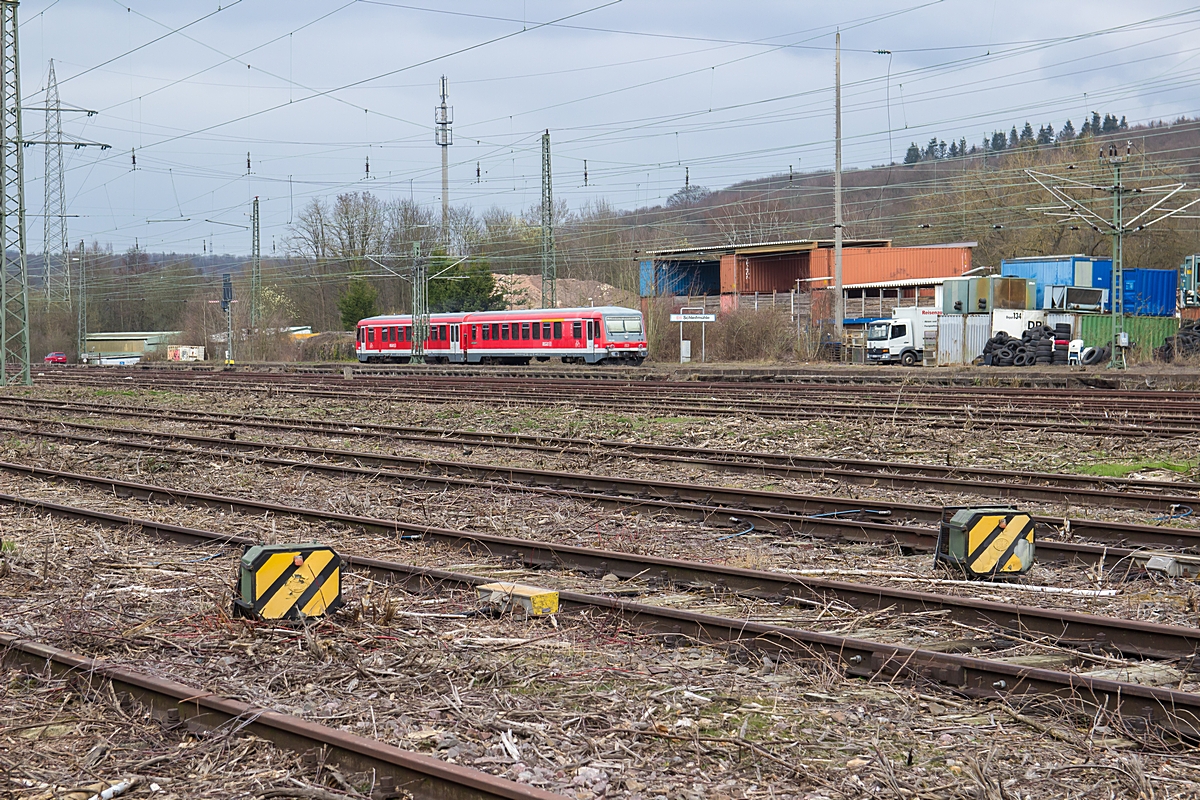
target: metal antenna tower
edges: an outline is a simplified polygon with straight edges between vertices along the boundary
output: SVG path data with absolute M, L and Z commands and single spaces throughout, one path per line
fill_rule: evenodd
M 0 0 L 0 183 L 3 187 L 3 200 L 0 206 L 0 228 L 3 232 L 0 257 L 3 267 L 0 284 L 0 379 L 6 384 L 31 384 L 24 180 L 23 142 L 22 138 L 17 0 Z
M 443 245 L 448 245 L 449 199 L 448 172 L 448 148 L 452 143 L 453 106 L 447 106 L 448 86 L 447 78 L 442 75 L 440 85 L 441 104 L 435 108 L 435 142 L 441 149 L 442 204 L 441 235 Z
M 256 195 L 253 201 L 252 210 L 252 236 L 250 304 L 250 325 L 252 329 L 262 324 L 261 293 L 261 264 L 260 231 L 259 199 Z
M 542 198 L 541 203 L 542 225 L 541 237 L 542 275 L 542 308 L 557 308 L 556 287 L 556 259 L 554 237 L 550 135 L 547 128 L 542 138 Z
M 47 79 L 45 135 L 48 141 L 56 142 L 45 147 L 45 185 L 43 257 L 44 261 L 44 289 L 46 303 L 57 302 L 70 302 L 71 292 L 70 268 L 67 239 L 65 196 L 65 183 L 62 138 L 62 113 L 53 60 L 50 59 Z
M 1128 142 L 1123 155 L 1114 143 L 1100 149 L 1100 164 L 1112 167 L 1113 183 L 1107 186 L 1069 178 L 1064 178 L 1033 170 L 1026 170 L 1027 175 L 1049 193 L 1058 202 L 1052 206 L 1031 208 L 1066 223 L 1081 221 L 1096 231 L 1113 237 L 1113 268 L 1111 297 L 1112 331 L 1110 368 L 1124 368 L 1124 310 L 1123 247 L 1125 234 L 1139 232 L 1165 219 L 1177 215 L 1200 202 L 1200 196 L 1173 209 L 1162 207 L 1187 187 L 1181 182 L 1141 188 L 1125 185 L 1122 180 L 1122 167 L 1132 158 L 1132 144 Z M 1112 195 L 1111 219 L 1105 217 L 1077 196 L 1086 193 Z M 1151 203 L 1127 221 L 1125 204 L 1128 195 L 1144 195 Z M 1184 215 L 1180 218 L 1197 219 L 1195 215 Z

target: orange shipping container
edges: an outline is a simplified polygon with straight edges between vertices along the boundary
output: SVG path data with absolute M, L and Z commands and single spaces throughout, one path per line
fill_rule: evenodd
M 971 268 L 972 249 L 968 247 L 894 247 L 890 248 L 843 248 L 843 284 L 848 285 L 919 279 L 958 277 Z M 824 248 L 811 252 L 809 278 L 833 278 L 834 250 Z M 809 281 L 813 288 L 833 285 L 831 281 Z

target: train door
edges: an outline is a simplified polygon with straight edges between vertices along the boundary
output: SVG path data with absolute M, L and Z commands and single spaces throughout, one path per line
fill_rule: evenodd
M 449 327 L 449 350 L 450 354 L 449 361 L 454 362 L 462 361 L 462 352 L 460 338 L 460 324 L 451 324 Z
M 595 351 L 595 342 L 597 337 L 599 322 L 590 318 L 586 323 L 585 360 L 590 363 L 593 360 Z

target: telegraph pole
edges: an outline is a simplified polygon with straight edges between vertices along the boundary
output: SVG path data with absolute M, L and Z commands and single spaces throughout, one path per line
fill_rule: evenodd
M 420 241 L 414 241 L 412 248 L 412 290 L 413 294 L 412 337 L 410 363 L 425 363 L 424 347 L 429 327 L 427 265 L 422 257 Z
M 222 276 L 222 295 L 221 306 L 226 316 L 227 328 L 227 349 L 225 362 L 227 366 L 234 364 L 233 336 L 233 294 L 232 275 L 225 272 Z
M 448 225 L 449 219 L 448 148 L 452 143 L 453 106 L 447 106 L 448 88 L 447 78 L 442 75 L 440 85 L 441 104 L 435 108 L 435 142 L 441 149 L 442 211 L 442 223 L 441 237 L 443 245 L 448 248 Z
M 255 196 L 252 206 L 252 238 L 251 271 L 250 324 L 252 329 L 262 324 L 261 293 L 261 263 L 259 198 Z
M 79 278 L 77 282 L 78 290 L 77 319 L 78 355 L 82 363 L 87 352 L 88 321 L 87 316 L 87 279 L 85 257 L 85 244 L 82 239 L 80 242 L 78 274 Z
M 18 35 L 17 0 L 0 0 L 0 184 L 3 188 L 3 199 L 0 205 L 0 229 L 3 233 L 0 256 L 2 271 L 0 278 L 0 379 L 6 384 L 31 385 L 24 176 Z
M 542 226 L 541 234 L 542 264 L 542 308 L 557 308 L 556 287 L 556 260 L 553 225 L 553 208 L 551 162 L 550 135 L 547 128 L 542 138 L 542 198 L 541 202 Z
M 1126 367 L 1121 335 L 1124 331 L 1123 262 L 1123 240 L 1125 232 L 1123 216 L 1123 195 L 1125 191 L 1121 179 L 1121 169 L 1128 156 L 1119 156 L 1114 149 L 1110 149 L 1108 160 L 1114 171 L 1113 193 L 1113 220 L 1112 224 L 1113 246 L 1112 306 L 1112 342 L 1109 367 Z
M 834 267 L 835 299 L 834 309 L 835 319 L 835 338 L 840 347 L 844 336 L 843 257 L 842 177 L 842 141 L 840 32 L 835 35 L 835 182 L 834 193 L 835 215 L 834 235 L 835 239 Z

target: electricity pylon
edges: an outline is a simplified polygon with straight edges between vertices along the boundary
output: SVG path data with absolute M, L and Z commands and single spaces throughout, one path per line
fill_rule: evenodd
M 0 203 L 0 228 L 3 232 L 0 257 L 3 269 L 0 278 L 0 378 L 6 384 L 31 385 L 29 327 L 28 282 L 24 190 L 24 168 L 22 138 L 17 6 L 17 0 L 0 0 L 0 183 L 3 187 L 3 199 Z
M 550 134 L 547 129 L 542 138 L 542 201 L 541 214 L 542 218 L 541 241 L 542 273 L 542 308 L 557 308 L 556 291 L 556 263 L 553 224 L 553 205 L 551 167 Z

